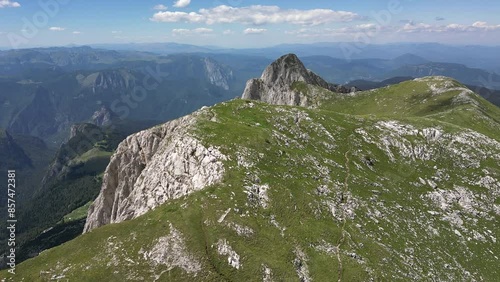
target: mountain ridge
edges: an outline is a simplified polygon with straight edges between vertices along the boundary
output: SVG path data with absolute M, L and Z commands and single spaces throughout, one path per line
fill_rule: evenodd
M 316 101 L 306 106 L 290 106 L 283 100 L 272 98 L 278 105 L 255 100 L 237 99 L 215 105 L 184 117 L 130 136 L 120 145 L 107 169 L 100 195 L 90 209 L 85 234 L 61 246 L 48 250 L 18 266 L 19 276 L 36 282 L 52 278 L 71 279 L 211 281 L 226 280 L 275 280 L 329 281 L 335 279 L 350 281 L 382 280 L 391 281 L 438 279 L 443 280 L 491 280 L 498 276 L 498 259 L 490 254 L 498 252 L 496 221 L 500 215 L 498 196 L 500 192 L 500 147 L 499 122 L 500 110 L 454 80 L 443 77 L 426 77 L 370 91 L 336 93 L 317 85 L 295 80 L 299 74 L 291 72 L 288 87 Z M 12 280 L 4 270 L 0 276 Z

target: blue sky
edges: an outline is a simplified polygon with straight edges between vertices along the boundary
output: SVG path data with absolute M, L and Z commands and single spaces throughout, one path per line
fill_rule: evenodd
M 58 46 L 72 44 L 167 42 L 175 42 L 202 45 L 217 45 L 227 47 L 260 47 L 288 43 L 351 41 L 362 41 L 366 43 L 407 42 L 436 42 L 454 44 L 473 44 L 500 45 L 500 1 L 494 0 L 471 1 L 435 0 L 363 0 L 268 1 L 242 0 L 170 0 L 166 1 L 136 0 L 0 0 L 0 47 Z

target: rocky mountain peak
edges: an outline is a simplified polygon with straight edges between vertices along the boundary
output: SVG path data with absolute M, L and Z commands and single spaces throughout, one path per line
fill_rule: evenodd
M 310 82 L 310 73 L 299 59 L 295 54 L 288 54 L 281 57 L 272 63 L 266 68 L 261 77 L 264 83 L 268 85 L 277 84 L 291 84 L 297 81 Z
M 314 97 L 303 91 L 297 89 L 296 83 L 303 83 L 307 86 L 314 86 L 335 92 L 346 93 L 357 90 L 347 88 L 329 83 L 310 70 L 309 71 L 295 54 L 288 54 L 279 58 L 268 66 L 264 71 L 259 79 L 252 79 L 248 81 L 242 97 L 244 99 L 260 100 L 271 104 L 284 105 L 293 105 L 310 106 Z

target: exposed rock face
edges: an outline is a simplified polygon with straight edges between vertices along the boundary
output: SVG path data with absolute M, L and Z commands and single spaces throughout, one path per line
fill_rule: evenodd
M 233 74 L 231 70 L 225 69 L 218 63 L 212 59 L 208 58 L 203 58 L 205 74 L 210 83 L 214 85 L 222 88 L 225 90 L 229 90 L 229 81 L 233 78 Z
M 307 262 L 307 257 L 305 253 L 299 248 L 296 248 L 295 253 L 296 257 L 293 261 L 293 263 L 300 281 L 303 282 L 308 282 L 312 281 L 311 277 L 310 276 L 308 267 Z
M 240 261 L 240 257 L 232 248 L 225 239 L 220 239 L 217 244 L 217 251 L 219 255 L 223 256 L 227 256 L 227 261 L 229 265 L 237 269 L 241 267 Z
M 175 199 L 219 182 L 223 178 L 224 168 L 222 161 L 227 159 L 217 148 L 212 147 L 206 148 L 193 136 L 189 132 L 189 128 L 195 123 L 197 113 L 178 119 L 148 130 L 130 136 L 120 144 L 105 172 L 101 193 L 89 210 L 84 232 L 106 224 L 119 222 L 139 216 L 171 199 Z
M 122 70 L 113 70 L 107 71 L 98 72 L 91 74 L 87 76 L 79 75 L 76 78 L 80 85 L 84 87 L 91 88 L 93 93 L 96 94 L 101 93 L 105 91 L 120 91 L 128 89 L 132 89 L 135 85 L 135 79 L 133 75 L 128 71 Z
M 248 81 L 242 97 L 244 99 L 260 100 L 271 104 L 284 105 L 294 105 L 307 106 L 309 103 L 309 97 L 300 91 L 292 88 L 295 82 L 302 82 L 309 85 L 316 86 L 335 92 L 348 93 L 357 89 L 349 89 L 341 86 L 330 84 L 314 73 L 306 68 L 296 55 L 292 54 L 288 54 L 281 57 L 266 68 L 260 78 L 256 79 L 252 79 Z
M 94 124 L 98 126 L 107 126 L 112 124 L 114 120 L 118 118 L 115 113 L 110 110 L 107 106 L 102 106 L 99 110 L 94 113 L 91 119 Z

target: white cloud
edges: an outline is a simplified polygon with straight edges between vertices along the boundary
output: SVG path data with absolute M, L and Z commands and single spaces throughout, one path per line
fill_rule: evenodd
M 173 6 L 178 8 L 182 8 L 186 7 L 190 4 L 191 0 L 179 0 L 175 1 L 175 2 Z
M 266 29 L 250 28 L 248 28 L 243 31 L 244 34 L 261 34 L 266 32 L 268 30 Z
M 369 24 L 363 24 L 357 25 L 353 28 L 360 30 L 371 30 L 376 28 L 377 27 L 376 24 L 372 23 L 367 23 Z
M 13 2 L 10 0 L 0 0 L 0 8 L 17 8 L 22 6 L 17 2 Z
M 81 34 L 81 32 L 79 31 L 74 31 L 71 33 L 76 34 Z
M 168 9 L 168 7 L 162 4 L 157 4 L 159 5 L 156 5 L 152 8 L 155 10 L 163 11 Z
M 458 24 L 438 25 L 432 25 L 421 23 L 416 24 L 414 23 L 409 23 L 403 26 L 404 27 L 398 31 L 402 32 L 412 33 L 419 32 L 430 32 L 434 33 L 453 32 L 470 32 L 489 31 L 500 30 L 500 25 L 489 25 L 488 23 L 479 21 L 469 25 Z
M 172 29 L 172 33 L 176 35 L 186 35 L 191 33 L 191 30 L 189 29 Z
M 226 30 L 224 30 L 223 33 L 225 35 L 230 35 L 235 33 L 232 31 L 233 30 L 228 29 Z
M 500 25 L 489 25 L 485 22 L 481 22 L 479 21 L 474 23 L 473 23 L 472 27 L 479 29 L 485 30 L 488 31 L 492 30 L 496 30 L 500 29 Z
M 194 31 L 192 32 L 199 33 L 209 33 L 213 32 L 213 29 L 207 28 L 197 28 L 192 30 Z
M 413 32 L 428 31 L 432 30 L 432 26 L 428 24 L 420 23 L 416 24 L 412 22 L 405 24 L 401 30 L 399 31 L 409 32 Z
M 186 35 L 201 34 L 201 35 L 205 34 L 209 34 L 213 32 L 213 29 L 207 28 L 197 28 L 193 29 L 173 29 L 172 32 L 175 35 Z
M 112 34 L 120 34 L 123 32 L 121 31 L 111 31 Z
M 471 26 L 476 27 L 488 27 L 488 24 L 485 22 L 481 22 L 480 21 L 473 23 L 473 25 Z
M 54 31 L 63 31 L 67 28 L 59 27 L 50 27 L 49 30 Z
M 222 5 L 208 9 L 201 9 L 197 12 L 164 11 L 155 13 L 151 19 L 152 21 L 161 22 L 182 22 L 211 24 L 222 23 L 236 23 L 260 25 L 285 23 L 301 25 L 317 25 L 335 22 L 347 22 L 360 18 L 356 13 L 343 11 L 336 11 L 328 9 L 296 10 L 298 9 L 282 9 L 277 6 L 270 6 L 256 5 L 245 7 L 233 7 Z

